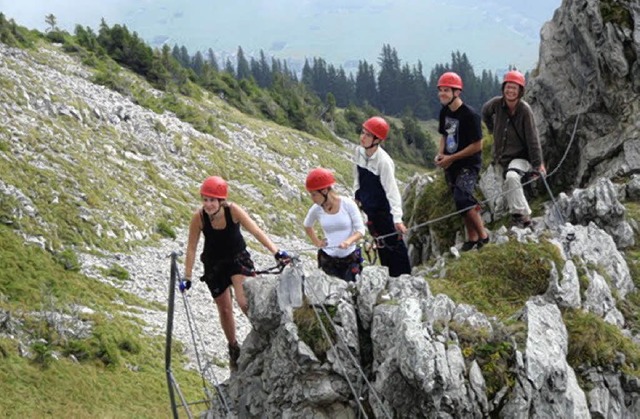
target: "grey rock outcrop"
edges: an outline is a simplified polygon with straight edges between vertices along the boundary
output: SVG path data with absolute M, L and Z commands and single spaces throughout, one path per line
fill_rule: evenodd
M 521 310 L 520 319 L 526 326 L 526 341 L 514 349 L 511 369 L 514 385 L 489 394 L 484 373 L 476 361 L 467 359 L 455 328 L 464 325 L 487 336 L 505 333 L 505 326 L 469 305 L 457 303 L 444 294 L 433 295 L 425 278 L 406 275 L 390 280 L 384 267 L 367 267 L 355 287 L 327 276 L 315 269 L 291 268 L 286 275 L 298 277 L 298 283 L 303 282 L 305 297 L 299 305 L 325 324 L 324 336 L 310 343 L 309 332 L 290 307 L 283 310 L 282 301 L 292 301 L 277 294 L 291 291 L 278 285 L 281 279 L 248 280 L 245 286 L 251 307 L 249 318 L 253 327 L 243 345 L 239 371 L 225 383 L 224 390 L 234 402 L 230 412 L 223 411 L 219 405 L 208 417 L 222 416 L 248 418 L 284 416 L 291 418 L 354 418 L 363 413 L 376 418 L 484 417 L 535 418 L 560 417 L 585 418 L 603 416 L 618 418 L 632 417 L 640 413 L 640 389 L 636 378 L 624 374 L 611 365 L 610 369 L 588 368 L 576 372 L 567 362 L 569 338 L 560 307 L 582 308 L 621 328 L 626 324 L 614 302 L 634 289 L 625 263 L 610 236 L 596 225 L 576 226 L 568 224 L 550 234 L 567 262 L 562 272 L 551 268 L 548 291 L 543 295 L 532 297 Z M 542 240 L 541 235 L 549 235 L 549 229 L 522 234 L 519 240 Z M 581 292 L 577 269 L 587 276 L 587 289 Z M 318 349 L 323 338 L 333 343 L 324 349 Z M 611 280 L 605 280 L 599 272 L 604 272 Z M 583 388 L 585 380 L 592 384 Z
M 573 224 L 586 225 L 592 222 L 600 227 L 613 237 L 618 248 L 622 249 L 634 246 L 635 242 L 632 226 L 625 219 L 626 209 L 619 199 L 619 189 L 623 190 L 626 188 L 617 188 L 609 179 L 600 178 L 587 188 L 573 190 L 570 195 L 561 193 L 556 201 L 559 210 L 562 214 L 563 220 Z M 556 211 L 548 211 L 549 217 L 557 217 Z M 558 220 L 553 220 L 552 223 Z
M 564 0 L 562 6 L 556 10 L 552 20 L 544 25 L 541 31 L 539 63 L 528 86 L 525 98 L 534 111 L 548 170 L 557 167 L 564 155 L 575 125 L 577 129 L 574 142 L 554 182 L 565 187 L 582 187 L 601 177 L 623 176 L 640 171 L 640 5 L 636 0 L 609 1 L 587 0 Z

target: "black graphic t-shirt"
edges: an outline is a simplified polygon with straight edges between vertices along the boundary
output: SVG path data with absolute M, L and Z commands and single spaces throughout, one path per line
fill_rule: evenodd
M 445 137 L 445 146 L 444 151 L 445 155 L 451 155 L 465 148 L 471 144 L 482 139 L 481 119 L 479 114 L 471 107 L 463 103 L 456 111 L 452 111 L 447 107 L 442 107 L 439 118 L 439 133 Z M 463 159 L 455 161 L 447 170 L 455 170 L 462 167 L 476 167 L 479 171 L 481 167 L 481 151 L 473 155 Z

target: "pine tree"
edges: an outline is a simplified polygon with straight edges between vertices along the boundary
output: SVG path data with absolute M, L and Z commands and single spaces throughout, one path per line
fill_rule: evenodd
M 235 70 L 231 61 L 229 58 L 227 58 L 225 64 L 225 69 L 224 71 L 231 75 L 235 77 Z
M 217 72 L 218 70 L 219 72 L 219 66 L 214 52 L 210 47 L 208 50 L 208 56 L 207 61 L 211 68 Z
M 368 64 L 366 60 L 359 62 L 355 85 L 355 103 L 360 106 L 369 105 L 374 106 L 378 106 L 378 93 L 375 78 L 375 73 L 373 65 Z
M 380 72 L 378 76 L 379 106 L 383 112 L 391 114 L 398 114 L 401 110 L 400 99 L 397 94 L 400 88 L 400 61 L 398 58 L 396 50 L 386 43 L 379 58 Z
M 271 70 L 269 65 L 265 54 L 261 48 L 260 53 L 259 65 L 261 78 L 259 82 L 261 86 L 266 87 L 270 87 L 272 83 L 272 77 Z
M 58 31 L 57 24 L 57 19 L 54 14 L 50 14 L 46 16 L 45 17 L 45 23 L 50 26 L 46 29 L 47 32 L 54 31 Z
M 249 64 L 244 54 L 243 50 L 239 45 L 237 53 L 237 62 L 236 77 L 238 80 L 247 79 L 251 78 L 251 73 Z
M 197 51 L 193 58 L 190 66 L 198 76 L 202 76 L 203 68 L 205 63 L 204 58 L 201 52 Z

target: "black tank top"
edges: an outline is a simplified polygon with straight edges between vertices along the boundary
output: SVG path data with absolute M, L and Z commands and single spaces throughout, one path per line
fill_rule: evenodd
M 205 238 L 204 247 L 201 257 L 201 259 L 205 265 L 213 265 L 233 261 L 237 254 L 246 249 L 246 243 L 240 231 L 240 227 L 239 223 L 234 223 L 231 215 L 231 211 L 230 207 L 223 207 L 226 224 L 225 229 L 214 229 L 212 225 L 208 214 L 203 210 L 201 211 L 202 217 L 203 233 Z

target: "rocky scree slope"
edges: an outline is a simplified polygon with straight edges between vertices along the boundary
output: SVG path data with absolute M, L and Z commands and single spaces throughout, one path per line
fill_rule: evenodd
M 23 50 L 0 45 L 0 171 L 0 222 L 11 226 L 29 243 L 34 243 L 55 253 L 68 249 L 78 255 L 84 274 L 127 290 L 151 302 L 166 303 L 170 252 L 184 250 L 187 224 L 193 211 L 199 204 L 198 187 L 206 176 L 217 174 L 229 179 L 231 200 L 243 204 L 281 248 L 292 250 L 308 248 L 309 244 L 303 239 L 302 217 L 310 203 L 303 187 L 308 169 L 320 165 L 334 169 L 341 185 L 350 185 L 352 144 L 339 139 L 326 141 L 267 122 L 248 118 L 213 95 L 198 101 L 182 97 L 175 98 L 215 121 L 216 135 L 199 132 L 169 112 L 159 114 L 140 106 L 131 98 L 93 83 L 93 69 L 81 64 L 79 58 L 63 53 L 58 46 L 43 43 L 34 50 Z M 197 282 L 190 297 L 210 358 L 219 359 L 217 370 L 222 379 L 226 376 L 226 342 L 218 326 L 217 314 L 205 285 Z M 143 318 L 154 333 L 163 333 L 166 315 L 163 311 L 135 308 L 132 313 Z M 119 74 L 145 95 L 162 100 L 164 93 L 156 90 L 134 75 L 124 70 Z M 273 260 L 255 240 L 249 240 L 258 268 L 273 266 Z M 121 281 L 105 275 L 105 271 L 116 264 L 129 272 L 130 280 Z M 191 338 L 183 318 L 177 318 L 176 336 L 189 346 Z M 238 310 L 240 337 L 245 335 L 249 325 Z M 176 239 L 161 238 L 161 230 L 175 232 Z M 201 274 L 197 263 L 195 275 Z

